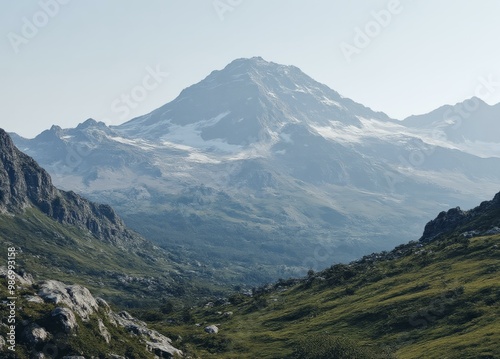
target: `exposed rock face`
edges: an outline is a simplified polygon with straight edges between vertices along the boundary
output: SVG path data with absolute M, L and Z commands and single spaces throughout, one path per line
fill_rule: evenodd
M 53 280 L 49 280 L 41 283 L 38 295 L 47 302 L 52 302 L 56 304 L 64 304 L 85 321 L 89 319 L 89 316 L 98 310 L 98 305 L 95 299 L 87 288 L 79 285 L 66 285 L 61 282 Z
M 106 342 L 108 345 L 111 339 L 111 336 L 108 330 L 104 324 L 101 318 L 99 318 L 98 321 L 98 326 L 100 334 L 102 335 Z
M 78 326 L 75 315 L 70 309 L 63 307 L 58 307 L 52 311 L 51 316 L 54 318 L 54 322 L 58 328 L 60 330 L 65 333 L 73 333 Z
M 20 287 L 24 287 L 31 286 L 33 283 L 33 278 L 30 274 L 24 273 L 21 275 L 17 273 L 14 273 L 15 277 L 16 284 Z M 4 266 L 0 266 L 0 277 L 6 277 L 8 272 L 8 268 Z
M 35 321 L 26 320 L 22 322 L 22 333 L 18 344 L 23 344 L 31 348 L 39 347 L 39 344 L 54 341 L 63 333 L 78 337 L 80 331 L 86 328 L 79 328 L 78 320 L 87 321 L 85 327 L 94 327 L 93 335 L 97 340 L 101 335 L 107 344 L 122 342 L 122 338 L 113 337 L 104 323 L 108 322 L 115 326 L 125 328 L 130 336 L 135 336 L 137 341 L 142 343 L 145 352 L 152 353 L 158 358 L 172 358 L 176 355 L 182 356 L 183 352 L 174 347 L 171 340 L 158 332 L 148 328 L 147 324 L 135 318 L 125 311 L 114 313 L 104 299 L 94 298 L 88 289 L 79 285 L 67 285 L 61 282 L 53 280 L 49 280 L 37 284 L 39 298 L 45 303 L 54 303 L 58 305 L 50 314 L 50 319 L 44 324 L 39 324 Z M 123 359 L 123 356 L 110 353 L 101 353 L 106 357 Z M 45 357 L 43 353 L 32 352 L 32 357 L 41 358 Z M 0 352 L 5 344 L 5 339 L 0 336 Z M 29 306 L 30 301 L 24 296 L 25 305 Z M 33 286 L 26 286 L 26 290 L 34 290 Z M 85 358 L 77 355 L 66 358 Z M 0 277 L 7 275 L 0 272 Z M 85 355 L 87 353 L 77 353 Z
M 34 323 L 30 325 L 23 331 L 23 335 L 24 339 L 29 343 L 27 344 L 34 346 L 40 343 L 47 341 L 49 337 L 49 333 L 43 328 Z
M 445 211 L 440 212 L 438 216 L 433 220 L 426 224 L 422 238 L 419 240 L 424 241 L 431 241 L 439 235 L 443 233 L 449 232 L 459 225 L 467 216 L 467 212 L 462 211 L 460 207 L 456 207 L 445 212 Z
M 154 330 L 148 329 L 145 323 L 132 317 L 127 311 L 123 311 L 118 314 L 111 312 L 111 317 L 121 326 L 126 328 L 131 333 L 140 336 L 145 340 L 148 351 L 152 352 L 157 356 L 161 358 L 171 358 L 175 355 L 182 355 L 182 352 L 171 345 L 171 340 Z
M 14 145 L 10 137 L 4 130 L 0 128 L 0 213 L 5 212 L 18 213 L 29 207 L 36 207 L 44 213 L 62 223 L 74 225 L 88 230 L 98 238 L 121 246 L 125 242 L 138 244 L 143 240 L 125 228 L 123 221 L 119 218 L 111 207 L 107 205 L 93 203 L 72 192 L 61 191 L 54 187 L 48 173 L 37 164 L 34 160 L 17 149 Z
M 452 232 L 462 226 L 465 231 L 492 230 L 491 228 L 471 228 L 468 224 L 475 219 L 486 215 L 499 217 L 496 224 L 500 224 L 500 217 L 495 213 L 500 210 L 500 193 L 497 193 L 492 201 L 484 201 L 476 208 L 466 211 L 461 210 L 460 207 L 453 208 L 447 211 L 442 212 L 433 220 L 427 223 L 420 241 L 425 242 L 432 241 L 442 234 Z M 488 221 L 490 227 L 492 221 Z

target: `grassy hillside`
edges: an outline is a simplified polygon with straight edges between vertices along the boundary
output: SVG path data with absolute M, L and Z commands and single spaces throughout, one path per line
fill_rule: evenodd
M 500 358 L 500 257 L 500 235 L 481 236 L 469 239 L 455 232 L 428 244 L 414 242 L 400 246 L 391 252 L 368 256 L 348 265 L 339 264 L 319 273 L 310 272 L 306 279 L 283 281 L 255 290 L 252 298 L 237 294 L 228 299 L 230 304 L 220 301 L 213 307 L 201 307 L 175 315 L 163 315 L 156 319 L 156 328 L 173 336 L 180 335 L 184 339 L 176 344 L 198 358 L 387 358 Z M 217 324 L 220 330 L 218 334 L 207 335 L 202 328 L 211 324 Z
M 121 306 L 128 307 L 156 307 L 162 298 L 180 298 L 194 300 L 217 292 L 217 287 L 210 284 L 210 273 L 195 272 L 170 258 L 168 253 L 145 241 L 142 249 L 127 250 L 98 240 L 90 233 L 69 225 L 62 225 L 35 209 L 27 209 L 23 215 L 0 215 L 0 258 L 7 259 L 7 247 L 14 246 L 18 249 L 17 262 L 17 269 L 30 273 L 37 279 L 55 279 L 69 283 L 77 283 L 88 287 L 93 293 Z

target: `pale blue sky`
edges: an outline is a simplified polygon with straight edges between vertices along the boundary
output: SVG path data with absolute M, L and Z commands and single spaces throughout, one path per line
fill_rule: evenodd
M 326 84 L 343 95 L 399 119 L 412 114 L 425 113 L 445 103 L 455 103 L 473 96 L 481 78 L 490 78 L 500 82 L 500 49 L 498 45 L 500 1 L 438 0 L 400 1 L 399 7 L 394 1 L 296 0 L 167 0 L 128 1 L 119 0 L 25 0 L 0 2 L 0 94 L 2 101 L 0 108 L 0 127 L 30 137 L 55 124 L 65 127 L 72 127 L 90 117 L 112 124 L 119 124 L 135 116 L 146 113 L 175 98 L 182 89 L 201 80 L 213 70 L 220 69 L 236 58 L 258 56 L 270 61 L 297 66 L 318 81 Z M 347 60 L 340 46 L 353 46 L 357 28 L 374 35 Z M 115 110 L 122 94 L 129 95 L 146 80 L 147 91 L 136 93 L 136 100 L 126 113 Z M 395 10 L 385 26 L 377 25 L 373 13 L 389 8 Z M 483 99 L 490 104 L 500 102 L 500 84 L 490 93 L 483 94 Z M 157 81 L 146 76 L 157 67 L 169 76 L 161 75 Z M 226 4 L 226 12 L 218 13 L 213 5 Z M 68 4 L 59 5 L 59 9 L 43 6 L 54 2 Z

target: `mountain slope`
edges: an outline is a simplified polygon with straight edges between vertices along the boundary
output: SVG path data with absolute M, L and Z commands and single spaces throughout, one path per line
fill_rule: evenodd
M 128 229 L 110 206 L 95 204 L 74 193 L 59 190 L 52 185 L 50 176 L 32 159 L 17 149 L 7 134 L 0 128 L 0 254 L 7 259 L 7 247 L 16 247 L 21 254 L 17 261 L 20 270 L 28 271 L 38 278 L 52 278 L 53 273 L 58 273 L 58 279 L 85 284 L 112 302 L 130 306 L 149 305 L 162 297 L 202 296 L 209 291 L 207 281 L 211 278 L 209 273 L 196 273 L 190 266 L 181 263 L 166 251 L 159 248 Z M 193 277 L 197 275 L 200 281 L 198 288 Z M 145 295 L 150 297 L 146 300 L 142 299 Z M 157 297 L 150 296 L 155 291 Z
M 26 273 L 22 276 L 14 276 L 17 286 L 16 290 L 19 296 L 15 300 L 18 309 L 16 317 L 15 330 L 10 333 L 10 327 L 2 325 L 0 332 L 0 353 L 4 359 L 44 358 L 49 356 L 53 358 L 84 357 L 121 358 L 172 358 L 182 356 L 182 352 L 172 346 L 170 339 L 147 327 L 145 323 L 134 318 L 126 311 L 114 312 L 102 298 L 95 298 L 88 289 L 79 285 L 68 285 L 52 279 L 34 284 Z M 0 292 L 3 298 L 11 296 L 7 290 L 7 269 L 0 267 Z M 4 319 L 10 315 L 7 306 L 1 305 L 0 312 Z
M 21 213 L 25 208 L 33 206 L 45 214 L 61 223 L 73 225 L 91 232 L 94 236 L 117 245 L 125 246 L 140 245 L 144 240 L 128 230 L 110 206 L 92 203 L 73 192 L 60 191 L 53 186 L 49 174 L 39 166 L 34 160 L 17 149 L 8 135 L 4 130 L 0 128 L 0 212 Z
M 467 152 L 485 157 L 491 156 L 500 157 L 500 142 L 496 134 L 500 128 L 498 118 L 500 115 L 500 104 L 490 106 L 476 96 L 472 98 L 454 105 L 445 105 L 427 114 L 407 117 L 402 123 L 406 127 L 426 133 L 437 140 L 446 140 L 462 150 Z
M 485 202 L 457 220 L 445 219 L 442 213 L 426 227 L 423 238 L 397 247 L 389 252 L 376 253 L 347 264 L 337 264 L 317 273 L 311 271 L 305 279 L 285 280 L 254 290 L 251 299 L 238 293 L 229 298 L 230 303 L 216 302 L 216 306 L 206 306 L 195 309 L 191 314 L 195 322 L 205 325 L 216 323 L 220 332 L 211 340 L 191 325 L 168 325 L 158 322 L 156 326 L 160 330 L 181 332 L 193 353 L 205 358 L 232 358 L 236 356 L 244 358 L 334 358 L 333 350 L 353 351 L 355 347 L 361 352 L 341 357 L 382 358 L 500 358 L 500 349 L 497 344 L 500 340 L 500 287 L 498 280 L 500 248 L 500 231 L 497 226 L 500 219 L 498 193 L 493 201 Z M 430 241 L 426 239 L 430 229 L 441 234 Z M 317 354 L 322 347 L 331 354 Z M 445 212 L 449 218 L 455 210 Z

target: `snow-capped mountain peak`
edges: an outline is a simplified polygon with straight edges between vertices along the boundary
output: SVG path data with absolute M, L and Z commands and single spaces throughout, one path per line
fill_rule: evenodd
M 249 147 L 258 143 L 268 143 L 276 138 L 288 124 L 301 124 L 305 129 L 314 126 L 328 126 L 332 120 L 348 126 L 361 126 L 358 116 L 378 119 L 382 121 L 389 120 L 385 114 L 377 113 L 349 99 L 344 98 L 333 90 L 309 77 L 296 67 L 277 64 L 258 57 L 247 59 L 236 59 L 221 70 L 214 71 L 200 82 L 183 90 L 178 97 L 171 102 L 148 114 L 134 119 L 113 129 L 127 137 L 139 137 L 158 142 L 167 141 L 195 147 L 209 147 L 215 143 L 231 146 Z

